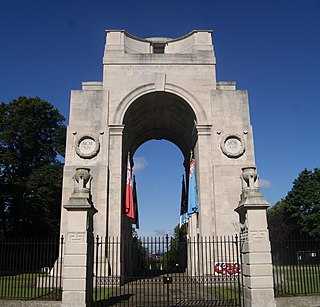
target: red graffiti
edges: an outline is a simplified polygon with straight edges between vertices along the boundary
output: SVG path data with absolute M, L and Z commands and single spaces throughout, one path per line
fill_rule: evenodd
M 216 263 L 214 269 L 215 273 L 225 275 L 232 275 L 240 273 L 241 267 L 239 263 L 231 263 L 223 262 L 219 263 L 220 262 Z

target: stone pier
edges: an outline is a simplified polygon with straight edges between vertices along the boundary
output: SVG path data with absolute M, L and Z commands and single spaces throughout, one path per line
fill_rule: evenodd
M 77 168 L 76 172 L 73 178 L 75 183 L 74 190 L 68 203 L 63 206 L 68 212 L 67 232 L 64 250 L 63 284 L 62 307 L 73 307 L 90 306 L 92 300 L 93 284 L 92 286 L 93 278 L 93 216 L 96 212 L 91 200 L 91 196 L 90 191 L 92 178 L 90 174 L 90 169 L 84 168 Z
M 271 252 L 267 222 L 266 211 L 269 206 L 268 203 L 259 191 L 258 182 L 258 177 L 255 167 L 247 167 L 242 169 L 241 182 L 242 180 L 242 190 L 241 199 L 238 207 L 234 210 L 239 213 L 241 229 L 240 242 L 242 257 L 243 291 L 243 297 L 244 307 L 276 307 L 274 296 L 273 285 L 272 263 Z

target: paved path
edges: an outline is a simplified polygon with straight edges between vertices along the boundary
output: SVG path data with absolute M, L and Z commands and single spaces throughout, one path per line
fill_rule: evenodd
M 112 297 L 97 304 L 97 306 L 109 306 L 148 307 L 166 307 L 195 306 L 201 306 L 205 307 L 210 306 L 235 306 L 227 302 L 220 300 L 218 296 L 213 293 L 212 290 L 205 285 L 195 282 L 189 281 L 179 275 L 172 276 L 172 284 L 164 284 L 164 276 L 159 276 L 152 278 L 137 280 L 126 284 L 115 290 Z

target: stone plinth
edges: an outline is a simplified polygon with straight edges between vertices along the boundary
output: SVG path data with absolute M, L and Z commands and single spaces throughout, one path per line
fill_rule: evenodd
M 235 210 L 239 215 L 240 219 L 241 231 L 242 275 L 243 273 L 243 299 L 245 307 L 276 307 L 274 298 L 273 283 L 272 265 L 270 244 L 267 224 L 266 209 L 270 206 L 259 191 L 258 184 L 258 177 L 254 166 L 249 168 L 244 168 L 241 176 L 243 189 L 239 205 Z
M 93 287 L 93 234 L 93 224 L 92 217 L 97 212 L 91 201 L 90 186 L 91 177 L 89 169 L 78 169 L 74 178 L 75 183 L 74 192 L 69 199 L 68 203 L 63 208 L 68 211 L 68 218 L 66 238 L 64 249 L 63 286 L 62 306 L 87 306 L 91 304 Z

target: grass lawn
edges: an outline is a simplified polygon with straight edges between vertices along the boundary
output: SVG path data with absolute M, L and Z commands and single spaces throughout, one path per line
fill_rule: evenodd
M 95 288 L 93 291 L 93 300 L 94 302 L 107 299 L 112 296 L 113 291 L 114 289 L 112 288 L 103 287 L 99 288 Z
M 7 276 L 0 276 L 0 299 L 13 299 L 32 300 L 40 298 L 53 300 L 58 299 L 61 295 L 61 290 L 54 286 L 57 286 L 56 283 L 52 284 L 49 283 L 49 279 L 47 279 L 45 274 L 31 273 L 33 274 L 22 274 Z M 42 286 L 38 287 L 39 283 Z
M 228 286 L 222 285 L 224 286 L 217 286 L 213 288 L 212 289 L 213 292 L 219 297 L 227 302 L 227 301 L 231 301 L 235 303 L 236 304 L 240 304 L 240 302 L 238 286 Z
M 294 265 L 290 266 L 273 266 L 274 274 L 275 292 L 277 296 L 288 295 L 303 295 L 320 293 L 320 271 L 319 267 L 313 266 Z

